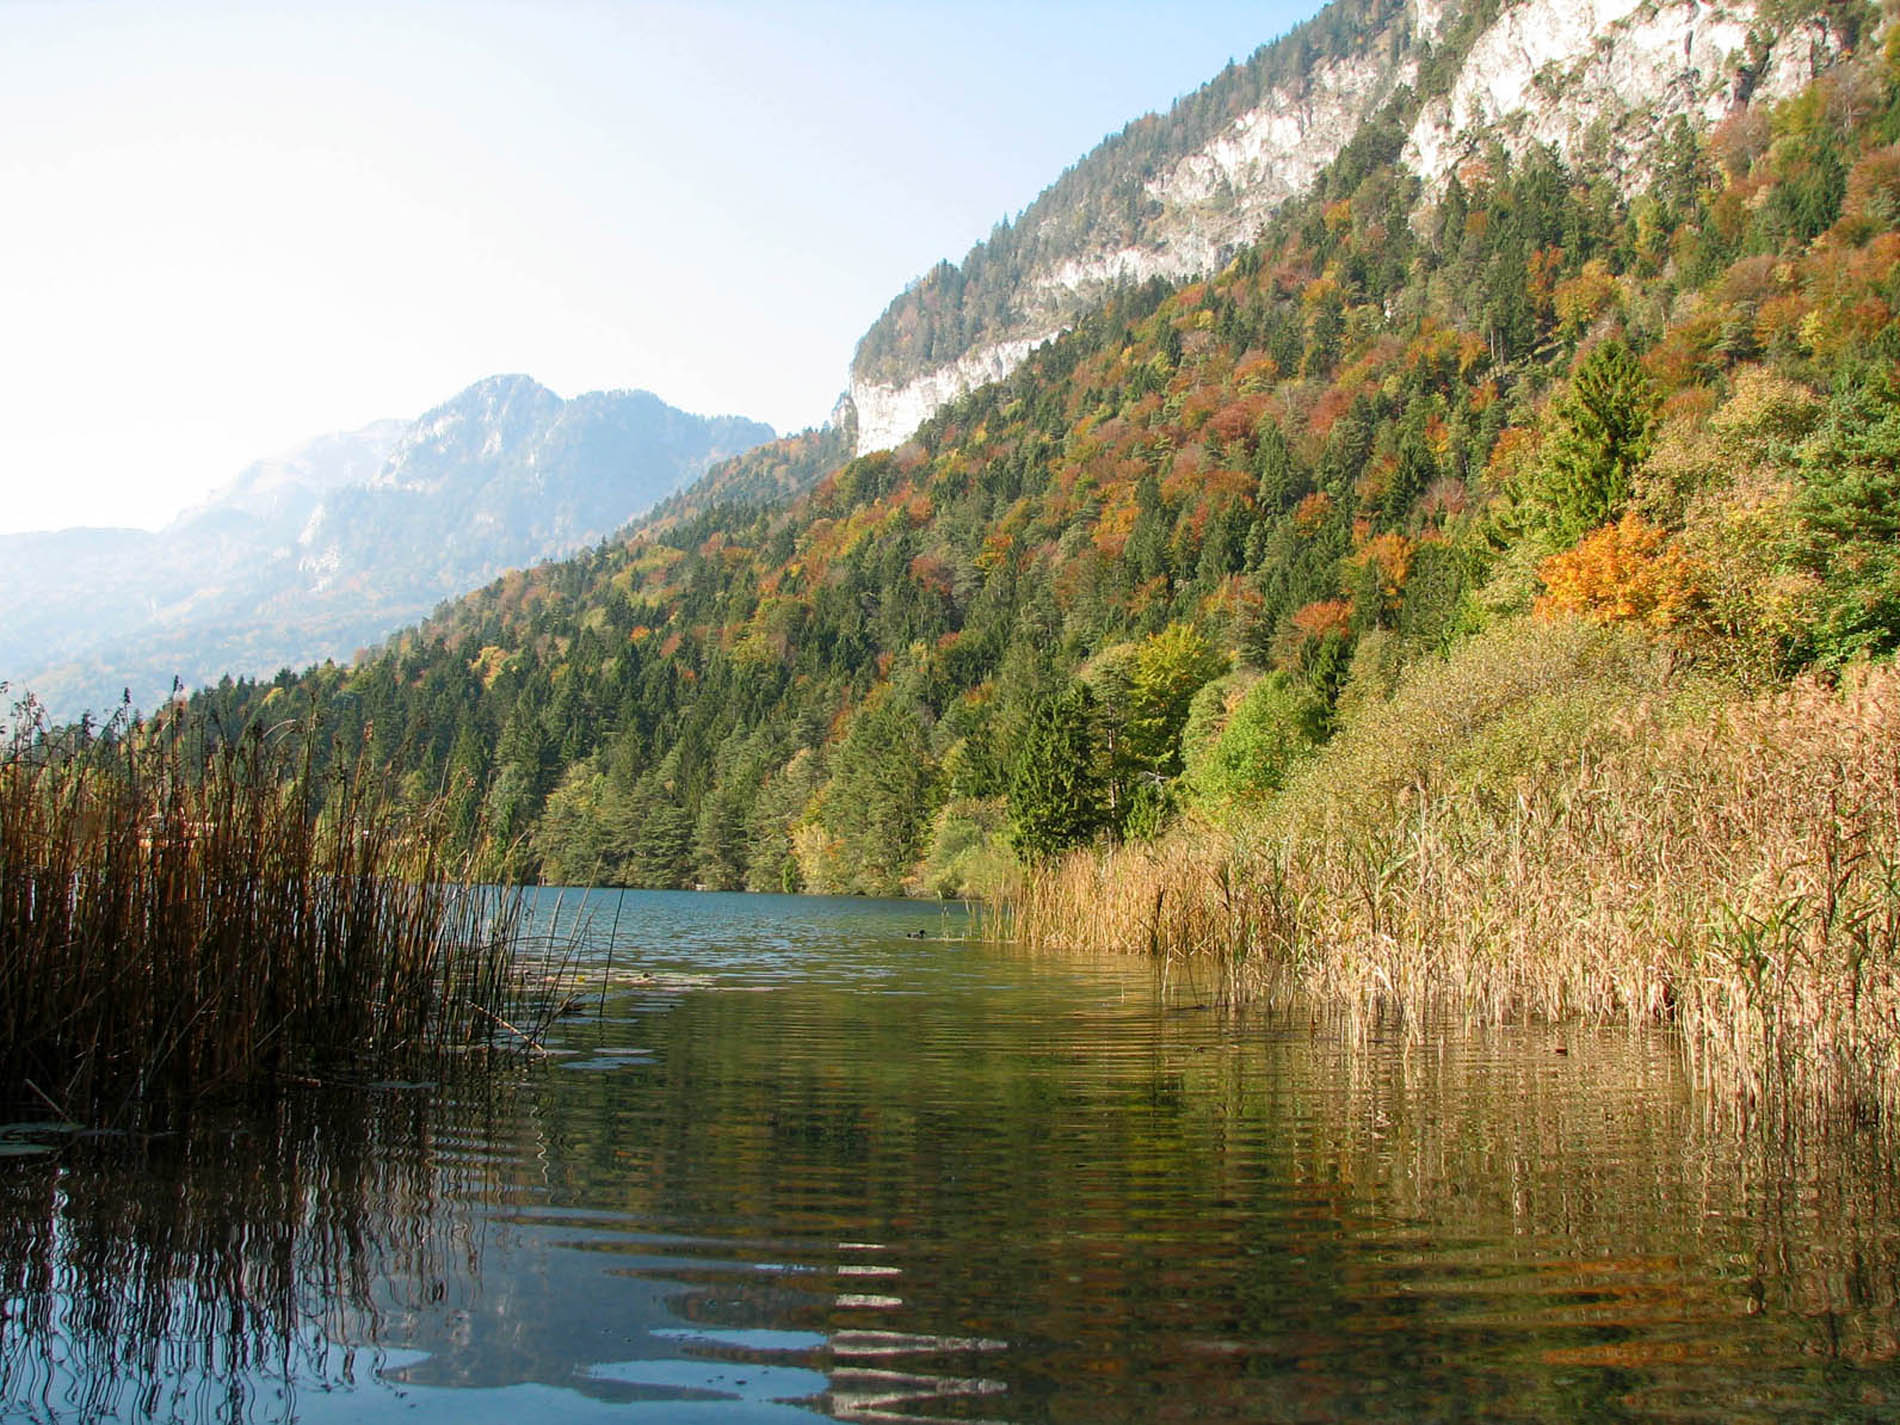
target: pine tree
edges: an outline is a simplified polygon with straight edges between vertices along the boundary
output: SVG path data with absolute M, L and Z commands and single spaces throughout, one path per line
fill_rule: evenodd
M 862 709 L 833 757 L 832 779 L 824 799 L 822 822 L 839 843 L 850 872 L 850 888 L 876 894 L 894 894 L 921 850 L 921 838 L 931 812 L 932 773 L 925 733 L 914 705 L 896 696 L 886 696 Z
M 655 888 L 679 888 L 691 885 L 694 815 L 684 804 L 679 793 L 677 754 L 669 754 L 662 764 L 642 777 L 621 812 L 622 822 L 616 830 L 624 855 L 623 874 L 632 885 Z
M 1882 380 L 1844 382 L 1834 395 L 1824 420 L 1798 451 L 1797 464 L 1802 480 L 1798 504 L 1805 530 L 1797 556 L 1819 580 L 1813 654 L 1824 664 L 1837 665 L 1852 658 L 1888 653 L 1900 645 L 1900 397 Z
M 1619 340 L 1599 344 L 1577 370 L 1570 391 L 1555 404 L 1534 479 L 1532 521 L 1560 545 L 1568 546 L 1584 534 L 1618 517 L 1630 496 L 1634 473 L 1651 450 L 1658 401 L 1652 384 L 1631 350 Z
M 1076 682 L 1057 696 L 1039 700 L 1028 720 L 1009 786 L 1009 840 L 1019 854 L 1038 861 L 1087 841 L 1105 822 L 1103 783 L 1094 740 L 1095 700 L 1087 686 Z

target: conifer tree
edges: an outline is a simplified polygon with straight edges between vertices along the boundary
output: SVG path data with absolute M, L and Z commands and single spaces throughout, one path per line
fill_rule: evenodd
M 850 877 L 849 889 L 878 894 L 893 894 L 921 850 L 921 837 L 933 808 L 930 803 L 932 773 L 926 736 L 914 705 L 895 695 L 880 698 L 860 711 L 833 757 L 831 781 L 824 799 L 822 822 L 839 843 Z
M 1093 734 L 1095 699 L 1087 686 L 1078 682 L 1054 697 L 1039 700 L 1028 721 L 1010 779 L 1008 837 L 1013 847 L 1026 858 L 1040 860 L 1087 841 L 1105 821 L 1103 783 Z
M 1597 346 L 1578 369 L 1569 392 L 1554 405 L 1532 492 L 1533 520 L 1558 544 L 1567 546 L 1586 533 L 1616 518 L 1630 497 L 1634 473 L 1649 453 L 1655 428 L 1657 400 L 1652 383 L 1627 345 L 1612 339 Z
M 1834 394 L 1822 423 L 1798 450 L 1797 467 L 1802 478 L 1798 504 L 1805 529 L 1797 557 L 1818 579 L 1813 653 L 1822 664 L 1837 665 L 1855 657 L 1888 653 L 1900 644 L 1900 400 L 1885 380 L 1846 380 Z

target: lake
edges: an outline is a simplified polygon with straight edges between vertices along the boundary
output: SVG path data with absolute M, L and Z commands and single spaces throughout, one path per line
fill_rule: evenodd
M 926 903 L 598 891 L 557 898 L 563 922 L 588 914 L 586 1013 L 562 1020 L 548 1060 L 486 1081 L 299 1090 L 267 1112 L 200 1114 L 188 1129 L 154 1138 L 1 1136 L 0 1224 L 0 1415 L 9 1420 L 632 1421 L 1804 1420 L 1900 1420 L 1900 1185 L 1890 1136 L 1877 1124 L 1744 1128 L 1723 1101 L 1694 1093 L 1671 1037 L 1559 1027 L 1476 1032 L 1454 1022 L 1404 1030 L 1313 1009 L 1234 1013 L 1188 973 L 1164 977 L 1144 963 L 1040 957 L 974 942 L 963 912 Z

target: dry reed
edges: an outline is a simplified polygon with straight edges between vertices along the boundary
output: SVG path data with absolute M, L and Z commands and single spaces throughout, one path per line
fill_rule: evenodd
M 311 739 L 289 725 L 224 740 L 170 708 L 150 725 L 54 733 L 29 705 L 19 717 L 0 768 L 0 1096 L 36 1099 L 70 1116 L 95 1117 L 121 1106 L 343 1071 L 361 1075 L 419 1071 L 467 1049 L 533 1044 L 559 996 L 524 973 L 515 956 L 519 896 L 471 882 L 469 861 L 449 858 L 439 806 L 402 816 L 362 767 L 314 774 Z
M 1365 798 L 1324 798 L 1325 758 L 1305 791 L 1237 830 L 1191 829 L 1155 846 L 1127 846 L 1075 855 L 1037 875 L 1012 908 L 1014 935 L 1032 944 L 1130 952 L 1219 964 L 1233 994 L 1307 993 L 1402 1011 L 1450 1007 L 1479 1022 L 1534 1019 L 1676 1024 L 1699 1075 L 1753 1103 L 1791 1087 L 1868 1110 L 1900 1097 L 1900 671 L 1864 670 L 1837 689 L 1813 683 L 1712 709 L 1688 725 L 1639 710 L 1542 775 L 1449 788 L 1423 775 L 1368 813 Z

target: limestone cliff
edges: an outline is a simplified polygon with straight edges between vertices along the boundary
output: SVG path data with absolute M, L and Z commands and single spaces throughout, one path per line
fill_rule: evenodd
M 1217 269 L 1288 198 L 1302 191 L 1375 116 L 1404 124 L 1406 160 L 1432 195 L 1451 172 L 1495 141 L 1514 151 L 1547 142 L 1569 159 L 1606 165 L 1632 189 L 1645 180 L 1658 147 L 1679 119 L 1705 128 L 1738 107 L 1791 94 L 1836 57 L 1840 42 L 1826 24 L 1749 0 L 1336 0 L 1319 15 L 1157 116 L 1146 116 L 1103 143 L 959 264 L 941 264 L 895 300 L 860 342 L 850 377 L 861 451 L 896 445 L 941 406 L 972 388 L 1010 373 L 1034 347 L 1065 329 L 1114 286 L 1155 278 L 1182 279 Z

